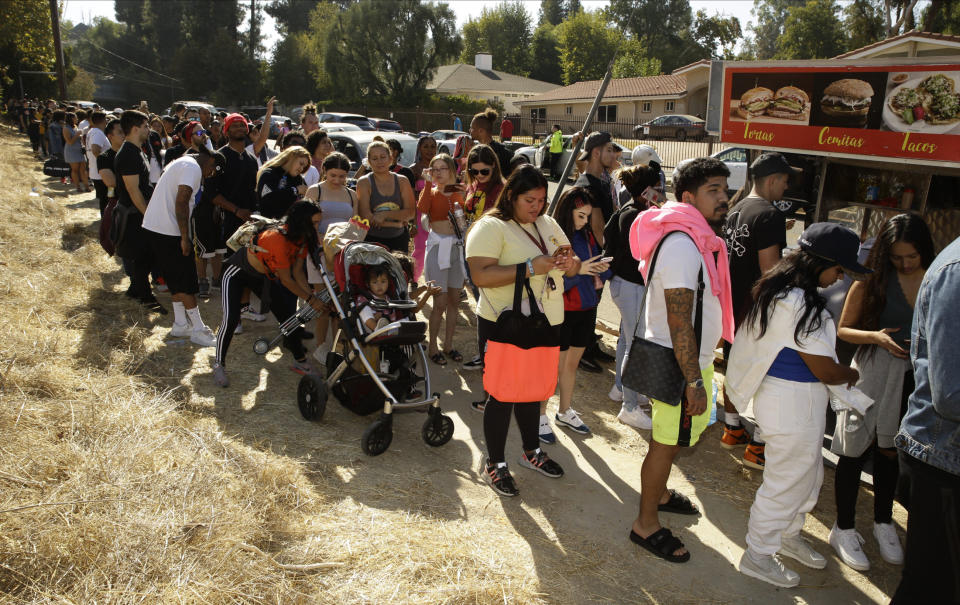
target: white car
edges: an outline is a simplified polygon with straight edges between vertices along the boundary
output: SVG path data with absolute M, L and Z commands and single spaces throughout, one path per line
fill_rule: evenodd
M 352 123 L 345 123 L 329 122 L 322 125 L 322 129 L 328 133 L 337 132 L 352 132 L 363 131 L 363 129 Z
M 383 136 L 383 132 L 359 130 L 361 131 L 343 131 L 330 133 L 329 137 L 333 143 L 335 150 L 345 154 L 351 163 L 351 170 L 349 176 L 353 175 L 366 157 L 367 148 L 376 136 Z M 414 163 L 416 154 L 417 138 L 401 133 L 390 134 L 389 138 L 396 139 L 401 145 L 402 151 L 398 162 L 406 166 Z
M 732 147 L 713 153 L 711 156 L 724 162 L 731 173 L 727 180 L 728 190 L 733 191 L 738 191 L 746 182 L 748 154 L 746 148 Z

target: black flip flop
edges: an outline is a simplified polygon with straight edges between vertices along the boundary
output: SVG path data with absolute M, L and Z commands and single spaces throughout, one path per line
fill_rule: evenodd
M 447 365 L 447 361 L 445 357 L 442 352 L 438 352 L 430 357 L 431 361 L 432 361 L 438 365 L 443 366 Z
M 685 515 L 699 515 L 700 511 L 691 501 L 688 497 L 672 489 L 669 490 L 670 496 L 669 501 L 658 505 L 658 511 L 667 512 Z
M 672 554 L 677 550 L 684 547 L 683 543 L 677 538 L 672 533 L 668 528 L 662 528 L 645 538 L 631 530 L 630 535 L 630 540 L 657 556 L 669 562 L 678 563 L 684 563 L 690 559 L 690 555 L 689 551 L 679 556 Z
M 444 355 L 452 360 L 457 363 L 461 363 L 463 360 L 462 354 L 455 349 L 451 349 L 451 350 L 444 352 Z

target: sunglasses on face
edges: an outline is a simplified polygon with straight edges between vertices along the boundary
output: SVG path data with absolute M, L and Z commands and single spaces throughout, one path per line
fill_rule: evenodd
M 487 168 L 479 169 L 469 168 L 468 171 L 471 176 L 476 176 L 481 175 L 486 176 L 491 173 L 491 169 Z
M 198 129 L 193 132 L 193 136 L 208 136 L 212 134 L 209 130 Z

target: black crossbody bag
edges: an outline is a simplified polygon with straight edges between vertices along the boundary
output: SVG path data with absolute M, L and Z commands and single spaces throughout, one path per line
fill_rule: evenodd
M 672 405 L 677 405 L 681 403 L 687 382 L 676 359 L 673 349 L 645 339 L 635 331 L 631 346 L 623 362 L 621 373 L 621 379 L 624 386 L 650 398 Z M 698 358 L 702 339 L 702 318 L 704 285 L 702 260 L 698 276 L 694 325 Z M 641 300 L 639 314 L 643 316 L 646 299 L 664 237 L 653 256 L 646 280 L 647 285 Z

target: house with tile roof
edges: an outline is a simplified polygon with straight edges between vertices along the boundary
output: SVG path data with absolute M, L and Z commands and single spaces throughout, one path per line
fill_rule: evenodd
M 607 88 L 594 121 L 597 128 L 626 133 L 635 125 L 643 123 L 665 114 L 687 114 L 704 116 L 706 112 L 710 65 L 710 61 L 705 59 L 679 68 L 668 74 L 654 76 L 612 79 Z M 588 113 L 601 84 L 601 80 L 581 81 L 520 101 L 521 115 L 541 124 L 560 123 L 582 120 Z
M 502 103 L 507 114 L 519 112 L 518 102 L 556 88 L 556 84 L 524 77 L 492 69 L 492 55 L 486 53 L 476 54 L 474 65 L 464 64 L 447 65 L 439 67 L 427 89 L 432 92 L 442 95 L 466 95 L 475 99 Z
M 912 30 L 836 56 L 835 59 L 851 59 L 940 56 L 960 55 L 960 36 Z

